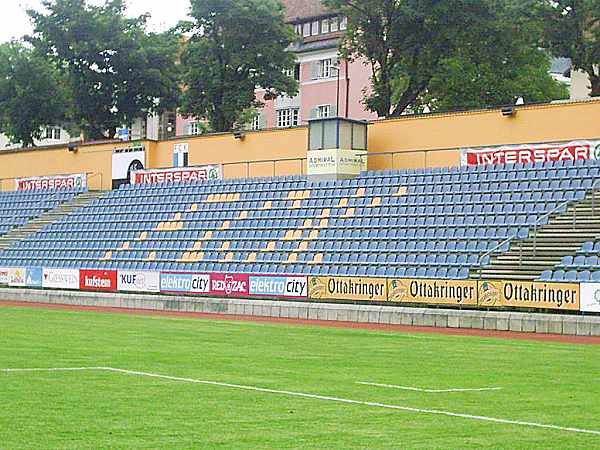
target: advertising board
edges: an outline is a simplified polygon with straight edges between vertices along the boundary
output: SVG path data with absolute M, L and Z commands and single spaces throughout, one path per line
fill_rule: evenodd
M 467 305 L 476 306 L 478 303 L 478 298 L 477 281 L 467 280 L 447 280 L 425 279 L 389 279 L 388 284 L 389 300 L 393 302 L 408 303 L 416 303 L 450 305 Z
M 383 278 L 338 277 L 309 277 L 309 295 L 311 299 L 351 300 L 360 301 L 374 301 L 383 302 L 387 301 L 387 280 Z

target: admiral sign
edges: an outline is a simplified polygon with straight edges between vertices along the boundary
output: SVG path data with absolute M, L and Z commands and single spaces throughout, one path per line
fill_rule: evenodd
M 87 187 L 87 174 L 72 174 L 70 175 L 65 175 L 41 177 L 19 178 L 15 180 L 17 191 L 42 190 L 52 190 L 78 188 L 83 188 Z
M 210 291 L 210 274 L 180 273 L 160 273 L 160 292 L 190 294 L 208 294 Z
M 117 289 L 117 271 L 109 270 L 104 271 L 100 270 L 80 270 L 80 290 L 86 290 L 115 292 Z
M 53 269 L 43 268 L 42 287 L 46 288 L 63 289 L 71 289 L 76 290 L 80 288 L 79 270 L 73 269 Z
M 478 303 L 478 297 L 477 282 L 469 280 L 445 280 L 423 279 L 393 279 L 388 281 L 388 290 L 389 300 L 393 302 L 408 303 L 416 303 L 450 305 L 467 305 L 476 306 Z
M 600 159 L 600 140 L 584 140 L 561 143 L 539 144 L 527 144 L 492 147 L 476 148 L 465 148 L 461 150 L 461 161 L 463 166 L 469 166 L 501 164 L 546 162 L 551 161 L 567 160 L 568 161 Z
M 215 180 L 219 180 L 223 178 L 222 169 L 222 165 L 205 165 L 207 166 L 183 168 L 163 169 L 137 171 L 131 172 L 131 184 L 158 184 L 169 183 L 192 182 Z
M 367 151 L 333 149 L 327 150 L 310 150 L 307 154 L 307 175 L 359 175 L 362 170 L 366 170 L 367 156 Z
M 160 292 L 160 276 L 159 272 L 143 271 L 127 271 L 119 270 L 117 276 L 117 287 L 118 291 L 129 292 L 150 292 L 155 293 Z

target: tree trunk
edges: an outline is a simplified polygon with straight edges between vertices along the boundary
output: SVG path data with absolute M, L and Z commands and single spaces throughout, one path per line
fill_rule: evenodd
M 591 86 L 591 96 L 594 97 L 600 97 L 600 76 L 590 76 Z

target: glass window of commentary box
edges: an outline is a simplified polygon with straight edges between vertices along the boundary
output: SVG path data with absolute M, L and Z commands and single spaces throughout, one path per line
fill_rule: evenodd
M 309 121 L 309 150 L 339 149 L 354 150 L 367 150 L 367 131 L 368 123 L 365 121 L 359 121 L 337 117 L 330 118 L 314 119 Z

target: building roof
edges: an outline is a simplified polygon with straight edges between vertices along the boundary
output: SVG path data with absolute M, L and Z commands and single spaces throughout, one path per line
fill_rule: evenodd
M 320 0 L 281 0 L 281 2 L 286 9 L 286 20 L 289 22 L 296 22 L 304 20 L 328 15 L 329 11 Z

